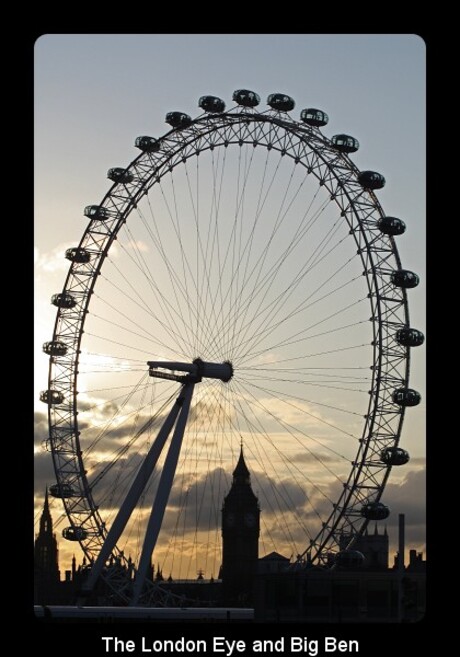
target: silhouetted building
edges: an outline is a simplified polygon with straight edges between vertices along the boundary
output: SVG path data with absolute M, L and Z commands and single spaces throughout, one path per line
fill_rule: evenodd
M 331 554 L 327 564 L 294 563 L 287 557 L 273 551 L 259 559 L 260 507 L 252 488 L 250 474 L 241 448 L 239 459 L 234 471 L 232 485 L 224 500 L 222 510 L 222 564 L 218 578 L 205 579 L 205 573 L 200 570 L 195 580 L 179 580 L 163 575 L 161 564 L 150 564 L 149 579 L 173 594 L 179 609 L 183 606 L 207 608 L 216 607 L 253 607 L 255 622 L 359 622 L 414 622 L 423 617 L 425 609 L 426 564 L 421 553 L 410 549 L 408 565 L 396 557 L 394 568 L 388 569 L 389 539 L 386 527 L 381 534 L 376 526 L 351 542 L 351 535 L 343 535 L 336 555 Z M 91 568 L 85 556 L 78 568 L 74 555 L 70 570 L 65 571 L 65 581 L 60 581 L 57 543 L 52 524 L 47 490 L 38 534 L 35 541 L 35 605 L 74 605 L 79 601 L 82 585 Z M 92 595 L 84 604 L 98 606 L 120 604 L 102 578 Z M 133 579 L 134 564 L 130 556 L 125 562 L 113 555 L 104 569 L 125 575 L 128 581 Z M 404 555 L 404 516 L 400 514 L 400 552 Z M 178 610 L 177 621 L 182 619 Z
M 423 558 L 423 553 L 417 553 L 415 549 L 411 549 L 409 552 L 409 564 L 402 569 L 408 573 L 426 573 L 426 562 Z M 393 569 L 399 569 L 399 551 L 394 558 L 394 564 Z
M 221 573 L 222 577 L 223 597 L 224 604 L 235 606 L 248 606 L 252 605 L 254 580 L 258 567 L 258 544 L 260 529 L 260 509 L 258 500 L 252 489 L 250 478 L 250 473 L 245 462 L 242 446 L 239 459 L 233 474 L 233 481 L 229 492 L 224 500 L 222 511 L 222 522 L 223 556 Z
M 389 539 L 386 526 L 383 533 L 379 533 L 377 523 L 375 523 L 374 531 L 369 533 L 367 528 L 363 534 L 357 537 L 353 544 L 352 549 L 361 553 L 364 557 L 364 561 L 362 567 L 367 570 L 384 570 L 388 569 L 389 551 Z M 345 549 L 347 541 L 345 535 L 340 545 L 341 549 Z
M 361 570 L 340 570 L 313 566 L 297 570 L 259 575 L 257 579 L 255 598 L 255 620 L 261 622 L 322 622 L 326 623 L 411 622 L 421 620 L 425 611 L 425 573 L 404 573 L 403 577 L 395 570 L 375 571 Z
M 425 609 L 426 564 L 421 554 L 411 549 L 409 566 L 398 569 L 396 564 L 392 570 L 388 569 L 389 539 L 386 528 L 380 534 L 376 524 L 372 533 L 367 531 L 350 543 L 351 535 L 343 535 L 340 541 L 341 552 L 334 556 L 327 566 L 293 564 L 286 558 L 274 552 L 259 561 L 259 574 L 256 581 L 254 605 L 255 609 L 255 619 L 260 622 L 374 622 L 413 622 L 422 619 Z
M 53 527 L 52 520 L 49 508 L 48 489 L 46 489 L 44 506 L 39 525 L 39 532 L 36 538 L 34 546 L 34 598 L 36 604 L 48 604 L 59 601 L 60 587 L 60 575 L 58 561 L 58 552 L 56 536 L 53 532 Z
M 267 555 L 259 559 L 258 568 L 258 574 L 276 573 L 280 573 L 286 571 L 290 564 L 290 559 L 282 555 L 277 552 L 272 552 Z
M 196 579 L 180 580 L 176 580 L 170 577 L 160 583 L 162 590 L 170 592 L 183 602 L 186 607 L 218 607 L 222 606 L 222 582 L 213 578 L 205 579 L 202 573 L 199 573 Z
M 417 553 L 415 549 L 411 549 L 409 552 L 409 564 L 406 569 L 407 572 L 419 572 L 423 573 L 426 572 L 426 561 L 423 560 L 423 553 Z

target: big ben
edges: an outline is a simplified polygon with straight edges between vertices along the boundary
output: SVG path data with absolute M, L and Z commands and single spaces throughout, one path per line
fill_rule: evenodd
M 257 571 L 258 557 L 258 542 L 260 530 L 260 510 L 258 500 L 252 489 L 250 478 L 250 473 L 245 462 L 242 447 L 239 459 L 233 474 L 232 486 L 223 503 L 222 514 L 223 557 L 222 566 L 222 578 L 224 603 L 231 606 L 248 606 L 252 605 L 254 578 Z

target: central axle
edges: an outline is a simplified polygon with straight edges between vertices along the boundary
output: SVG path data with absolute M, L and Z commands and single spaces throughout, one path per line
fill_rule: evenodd
M 224 382 L 229 382 L 233 375 L 233 369 L 232 364 L 228 361 L 221 363 L 206 362 L 198 358 L 191 363 L 164 361 L 148 361 L 149 371 L 149 375 L 153 377 L 177 381 L 181 383 L 193 382 L 194 383 L 200 382 L 204 378 L 208 378 L 219 379 Z M 178 375 L 158 370 L 162 369 L 178 372 L 186 372 L 188 375 Z

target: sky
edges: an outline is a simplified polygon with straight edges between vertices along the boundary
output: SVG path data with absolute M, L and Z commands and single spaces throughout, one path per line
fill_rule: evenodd
M 66 247 L 77 245 L 86 226 L 83 209 L 88 204 L 98 204 L 110 186 L 105 174 L 111 166 L 126 166 L 138 153 L 133 145 L 136 135 L 160 136 L 169 130 L 163 119 L 168 111 L 179 110 L 194 116 L 199 115 L 198 98 L 204 94 L 218 95 L 231 107 L 231 93 L 238 88 L 253 89 L 262 97 L 261 112 L 270 92 L 284 92 L 296 99 L 295 118 L 302 107 L 324 108 L 330 120 L 322 132 L 327 136 L 343 132 L 359 138 L 360 150 L 351 157 L 359 168 L 377 170 L 385 176 L 386 186 L 376 194 L 387 215 L 402 217 L 408 230 L 397 242 L 403 266 L 420 274 L 421 284 L 409 293 L 411 325 L 425 332 L 425 44 L 417 35 L 272 35 L 44 35 L 35 44 L 35 276 L 36 400 L 47 381 L 47 358 L 41 351 L 41 343 L 51 338 L 55 313 L 49 301 L 52 294 L 61 290 L 69 264 L 62 255 Z M 411 386 L 422 392 L 422 405 L 407 412 L 401 445 L 410 451 L 412 461 L 403 468 L 394 468 L 383 499 L 394 511 L 388 522 L 393 548 L 396 543 L 397 512 L 406 512 L 407 546 L 425 550 L 425 403 L 425 356 L 423 347 L 412 351 Z M 188 500 L 200 500 L 200 506 L 188 505 L 198 519 L 194 538 L 190 524 L 182 552 L 196 555 L 184 571 L 190 575 L 203 564 L 198 546 L 205 541 L 216 544 L 212 565 L 206 561 L 207 575 L 215 574 L 219 558 L 219 539 L 215 524 L 219 511 L 212 496 L 217 487 L 227 490 L 238 446 L 229 445 L 223 431 L 218 457 L 213 462 L 208 440 L 197 422 L 196 443 L 207 455 L 207 473 L 196 469 L 194 477 L 184 462 L 178 480 L 186 483 Z M 297 524 L 298 513 L 281 510 L 286 499 L 307 513 L 315 481 L 333 496 L 336 484 L 317 471 L 309 455 L 291 446 L 293 455 L 309 464 L 309 495 L 296 483 L 292 470 L 278 471 L 258 469 L 256 451 L 245 437 L 249 427 L 242 428 L 249 465 L 254 469 L 253 484 L 265 503 L 268 535 L 283 546 L 281 522 Z M 130 276 L 134 272 L 133 257 L 149 256 L 148 235 L 138 219 L 136 238 L 128 235 L 99 283 L 101 301 L 95 301 L 95 315 L 102 316 L 103 298 L 114 285 L 123 286 L 119 266 Z M 82 375 L 82 423 L 93 441 L 95 428 L 106 423 L 112 411 L 113 393 L 92 393 L 94 382 L 88 369 Z M 50 456 L 41 446 L 47 431 L 43 403 L 35 402 L 35 505 L 39 516 L 45 484 L 54 481 Z M 324 430 L 325 422 L 341 423 L 340 412 L 308 405 L 304 399 L 293 413 L 314 413 L 308 431 L 317 431 L 326 446 L 332 444 L 332 437 Z M 115 439 L 126 445 L 128 428 L 135 424 L 132 416 L 124 427 L 101 439 L 92 457 L 95 464 L 109 458 Z M 98 381 L 111 386 L 106 356 L 93 356 L 85 362 L 101 368 Z M 110 496 L 121 475 L 114 473 L 103 493 L 112 511 L 117 505 L 116 496 Z M 60 539 L 61 569 L 67 568 L 75 547 Z M 180 485 L 172 491 L 171 508 L 184 510 Z M 180 198 L 186 199 L 187 176 L 178 176 L 175 182 Z M 270 429 L 279 441 L 271 446 L 275 451 L 286 437 L 274 421 Z M 208 400 L 198 398 L 210 418 L 217 401 Z M 102 319 L 91 318 L 88 328 L 103 333 Z M 245 173 L 256 189 L 256 175 L 246 162 Z M 62 513 L 57 500 L 53 502 L 53 516 L 57 522 Z M 162 239 L 174 255 L 170 233 Z M 161 207 L 161 196 L 151 198 L 154 207 Z M 171 545 L 159 555 L 166 563 Z M 126 312 L 141 323 L 133 307 Z M 279 413 L 288 421 L 286 403 Z M 303 544 L 300 528 L 295 545 Z M 66 524 L 59 520 L 58 537 Z M 165 272 L 157 274 L 166 286 Z M 99 343 L 99 355 L 108 353 Z M 269 513 L 278 504 L 279 514 Z M 269 551 L 271 539 L 262 544 Z M 127 545 L 132 548 L 133 540 L 127 537 Z M 259 422 L 256 411 L 251 422 Z M 145 507 L 138 514 L 145 517 Z

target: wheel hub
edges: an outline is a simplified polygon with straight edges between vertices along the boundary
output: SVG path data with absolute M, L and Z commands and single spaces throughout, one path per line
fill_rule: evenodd
M 153 377 L 177 381 L 182 383 L 191 382 L 198 383 L 204 378 L 208 378 L 219 379 L 226 383 L 230 381 L 234 373 L 232 364 L 228 361 L 221 363 L 206 362 L 197 357 L 192 363 L 188 363 L 169 361 L 148 361 L 149 371 L 149 375 Z M 188 375 L 178 375 L 158 370 L 164 370 L 163 369 L 188 373 Z

